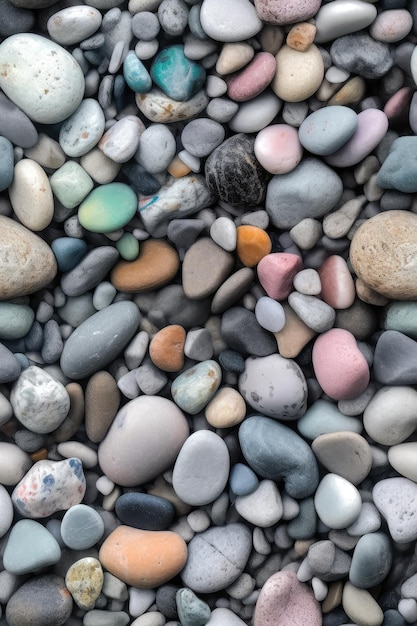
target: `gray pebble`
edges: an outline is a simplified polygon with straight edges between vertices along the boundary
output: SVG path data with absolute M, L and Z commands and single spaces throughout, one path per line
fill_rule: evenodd
M 140 390 L 147 395 L 157 395 L 163 388 L 166 384 L 168 379 L 166 375 L 154 365 L 151 363 L 147 363 L 142 365 L 135 370 L 135 379 Z
M 389 45 L 373 39 L 366 31 L 356 33 L 341 37 L 335 40 L 330 49 L 332 61 L 336 66 L 349 72 L 352 72 L 366 79 L 375 79 L 380 78 L 386 74 L 391 68 L 394 62 Z
M 222 125 L 216 121 L 205 118 L 199 118 L 188 123 L 182 132 L 181 137 L 182 144 L 187 151 L 194 156 L 201 158 L 207 156 L 218 146 L 222 143 L 225 135 L 225 131 Z
M 177 37 L 183 35 L 188 23 L 188 8 L 184 0 L 162 0 L 158 8 L 158 17 L 162 29 L 169 35 Z
M 0 343 L 0 383 L 5 383 L 15 381 L 19 376 L 21 371 L 21 367 L 19 362 L 14 355 L 4 344 Z
M 58 323 L 56 320 L 49 320 L 44 327 L 44 340 L 41 352 L 42 359 L 46 364 L 55 363 L 60 358 L 63 348 L 63 342 Z
M 285 102 L 282 112 L 282 116 L 284 121 L 288 124 L 296 128 L 300 127 L 302 123 L 308 115 L 309 110 L 307 102 L 301 102 L 293 103 Z
M 276 341 L 273 335 L 263 329 L 258 322 L 253 312 L 249 311 L 242 307 L 234 307 L 229 309 L 222 315 L 221 328 L 222 337 L 229 347 L 243 354 L 247 354 L 260 357 L 272 354 L 277 351 Z
M 151 322 L 158 328 L 171 324 L 177 324 L 183 326 L 186 330 L 196 326 L 204 326 L 210 315 L 210 300 L 207 298 L 203 300 L 191 300 L 185 294 L 181 285 L 168 285 L 159 291 L 148 317 Z
M 203 328 L 190 330 L 187 334 L 184 349 L 184 354 L 189 358 L 198 361 L 204 361 L 212 358 L 213 354 L 213 345 L 210 333 L 207 329 Z
M 38 142 L 38 133 L 35 127 L 29 117 L 1 92 L 0 95 L 0 135 L 7 139 L 17 146 L 24 148 L 31 148 Z
M 326 331 L 333 327 L 335 319 L 335 310 L 323 301 L 316 297 L 303 294 L 293 291 L 288 298 L 288 303 L 295 312 L 307 326 L 316 332 L 321 333 Z
M 89 317 L 94 314 L 96 310 L 93 304 L 93 296 L 90 290 L 88 292 L 82 295 L 68 297 L 64 305 L 59 310 L 59 314 L 62 319 L 75 329 L 77 327 Z M 33 347 L 32 350 L 39 349 Z
M 158 36 L 160 29 L 160 24 L 157 15 L 149 11 L 141 11 L 133 16 L 131 25 L 134 36 L 143 41 L 149 41 L 154 39 Z
M 36 451 L 46 445 L 47 439 L 46 435 L 39 434 L 29 430 L 25 429 L 20 429 L 15 432 L 14 437 L 15 442 L 20 448 L 26 452 L 31 453 Z
M 197 37 L 191 33 L 186 33 L 183 39 L 184 43 L 184 54 L 188 59 L 198 61 L 205 59 L 209 55 L 217 50 L 217 43 L 211 40 L 206 39 L 202 40 L 201 38 Z
M 130 400 L 134 399 L 140 395 L 140 391 L 136 379 L 136 370 L 131 370 L 126 373 L 118 378 L 117 383 L 118 388 L 124 396 Z
M 221 97 L 217 98 L 212 98 L 208 104 L 206 108 L 207 115 L 212 119 L 220 123 L 226 123 L 230 121 L 238 111 L 239 107 L 238 103 L 235 102 L 225 97 Z
M 150 124 L 140 136 L 139 146 L 134 157 L 135 160 L 145 168 L 148 173 L 155 174 L 164 172 L 169 165 L 176 153 L 176 142 L 173 134 L 167 126 L 160 124 Z
M 196 37 L 203 40 L 207 39 L 207 35 L 202 27 L 200 18 L 201 6 L 201 2 L 196 2 L 189 10 L 188 18 L 188 22 L 189 28 L 192 34 Z
M 120 257 L 117 249 L 111 246 L 99 246 L 86 254 L 78 265 L 72 270 L 62 275 L 60 284 L 63 292 L 68 296 L 78 296 L 83 294 L 95 287 L 104 279 Z
M 128 613 L 121 611 L 110 611 L 94 609 L 86 613 L 83 619 L 83 626 L 126 626 L 130 620 Z
M 317 576 L 321 579 L 327 582 L 344 578 L 349 572 L 351 561 L 351 557 L 345 552 L 335 546 L 331 540 L 323 540 L 314 543 L 309 549 L 308 554 L 308 564 L 313 574 Z
M 187 250 L 195 241 L 200 233 L 204 230 L 205 226 L 204 220 L 199 219 L 185 218 L 183 219 L 175 219 L 170 221 L 168 225 L 167 234 L 168 238 L 176 245 L 177 249 Z

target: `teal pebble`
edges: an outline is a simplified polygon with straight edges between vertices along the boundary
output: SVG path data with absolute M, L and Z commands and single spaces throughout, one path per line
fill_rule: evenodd
M 11 532 L 5 548 L 3 559 L 4 568 L 12 574 L 19 575 L 34 572 L 44 567 L 55 564 L 61 559 L 61 550 L 58 543 L 51 533 L 41 524 L 35 520 L 24 519 L 16 522 Z
M 310 114 L 301 125 L 298 132 L 300 141 L 303 146 L 313 154 L 322 155 L 329 155 L 341 148 L 353 135 L 357 127 L 357 115 L 351 108 L 344 106 L 332 106 L 320 109 Z
M 152 80 L 146 68 L 142 62 L 132 50 L 127 55 L 123 63 L 123 76 L 128 86 L 136 93 L 148 93 L 152 86 Z
M 313 440 L 320 435 L 330 433 L 342 431 L 347 431 L 361 433 L 363 428 L 362 421 L 356 418 L 347 416 L 340 412 L 335 405 L 328 401 L 320 399 L 318 399 L 297 422 L 297 428 L 301 435 L 307 439 Z
M 287 534 L 294 540 L 307 540 L 315 537 L 317 530 L 317 524 L 318 520 L 314 504 L 314 498 L 310 497 L 300 501 L 299 504 L 299 511 L 298 515 L 287 523 Z
M 231 469 L 229 481 L 230 488 L 235 496 L 245 496 L 255 491 L 259 484 L 259 481 L 256 475 L 250 467 L 242 463 L 236 463 Z
M 151 67 L 151 76 L 153 80 L 166 95 L 177 101 L 186 101 L 190 99 L 200 91 L 204 84 L 206 76 L 206 71 L 200 64 L 187 58 L 184 53 L 184 46 L 180 44 L 166 47 L 157 55 Z
M 379 585 L 387 576 L 392 564 L 392 550 L 391 543 L 386 534 L 380 532 L 376 533 L 369 533 L 362 536 L 356 545 L 352 558 L 349 575 L 349 579 L 352 584 L 359 588 L 366 589 Z
M 22 338 L 28 333 L 34 320 L 34 313 L 30 306 L 21 304 L 16 304 L 8 302 L 0 302 L 0 339 L 11 340 Z
M 85 241 L 77 238 L 69 237 L 62 237 L 54 240 L 51 245 L 51 248 L 54 254 L 60 271 L 63 272 L 67 272 L 73 269 L 81 260 L 87 252 L 87 245 Z
M 0 192 L 8 188 L 12 182 L 14 173 L 14 159 L 13 144 L 6 138 L 0 135 Z
M 172 384 L 171 391 L 172 396 L 176 404 L 184 411 L 192 415 L 199 413 L 207 404 L 216 392 L 221 382 L 221 369 L 217 362 L 211 360 L 207 360 L 199 363 L 193 367 L 187 370 L 176 378 Z
M 198 598 L 192 590 L 188 588 L 180 588 L 176 594 L 176 602 L 178 614 L 182 626 L 205 626 L 210 619 L 211 611 L 207 603 Z
M 96 510 L 89 506 L 82 504 L 78 504 L 67 510 L 62 520 L 61 527 L 61 535 L 64 542 L 70 549 L 77 550 L 81 550 L 88 549 L 95 545 L 101 538 L 104 532 L 104 523 L 102 518 Z
M 384 161 L 377 175 L 376 180 L 377 185 L 384 189 L 394 189 L 406 193 L 413 193 L 417 192 L 417 165 L 415 157 L 417 150 L 417 137 L 411 136 L 403 136 L 396 139 L 392 144 L 388 155 Z
M 126 232 L 122 236 L 116 243 L 116 247 L 120 255 L 124 260 L 129 261 L 133 261 L 138 257 L 139 253 L 139 242 L 132 233 Z
M 386 310 L 386 315 L 384 325 L 385 330 L 395 330 L 405 334 L 417 340 L 417 302 L 396 301 L 391 303 Z
M 99 233 L 106 233 L 115 231 L 123 227 L 128 224 L 135 214 L 137 209 L 138 201 L 136 193 L 125 183 L 114 182 L 102 185 L 92 190 L 81 204 L 78 211 L 78 219 L 81 225 L 88 231 Z

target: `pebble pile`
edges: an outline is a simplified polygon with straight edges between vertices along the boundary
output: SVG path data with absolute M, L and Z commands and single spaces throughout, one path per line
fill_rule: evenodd
M 0 626 L 417 626 L 417 202 L 417 0 L 0 0 Z

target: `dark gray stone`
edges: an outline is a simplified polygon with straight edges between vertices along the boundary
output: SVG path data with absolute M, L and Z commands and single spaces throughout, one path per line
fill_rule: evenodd
M 179 249 L 187 250 L 196 240 L 198 236 L 205 228 L 204 220 L 188 218 L 182 219 L 174 219 L 169 222 L 167 230 L 167 236 L 175 245 Z
M 174 505 L 169 501 L 164 498 L 144 493 L 134 492 L 130 492 L 122 495 L 116 500 L 115 510 L 118 517 L 122 523 L 139 529 L 156 531 L 168 529 L 174 519 L 175 513 Z
M 221 332 L 223 339 L 227 344 L 231 348 L 242 354 L 261 357 L 270 355 L 277 351 L 277 346 L 276 341 L 273 335 L 262 328 L 258 322 L 253 312 L 241 307 L 233 307 L 223 314 L 221 322 Z
M 342 550 L 334 545 L 332 541 L 328 540 L 316 541 L 309 549 L 308 554 L 308 564 L 312 572 L 321 579 L 328 582 L 344 578 L 349 572 L 351 561 L 351 557 Z
M 401 332 L 393 330 L 388 330 L 381 334 L 375 347 L 373 368 L 376 381 L 385 385 L 413 385 L 417 384 L 417 342 Z
M 370 337 L 378 328 L 378 319 L 373 307 L 358 299 L 356 299 L 349 309 L 336 310 L 336 314 L 335 327 L 347 330 L 353 334 L 358 341 L 363 341 Z
M 13 179 L 14 173 L 14 155 L 13 146 L 9 139 L 5 138 L 7 137 L 0 136 L 0 192 L 6 190 L 10 185 Z M 1 12 L 1 6 L 0 9 Z
M 9 626 L 63 626 L 70 617 L 73 606 L 72 598 L 65 586 L 64 579 L 56 575 L 48 574 L 34 577 L 19 588 L 12 596 L 6 605 L 6 619 Z
M 14 354 L 2 343 L 0 343 L 0 383 L 5 383 L 10 382 L 16 380 L 19 376 L 21 372 L 21 367 L 19 362 L 16 358 Z
M 330 49 L 330 53 L 334 64 L 341 68 L 358 75 L 366 79 L 375 79 L 380 78 L 386 74 L 391 68 L 394 62 L 389 45 L 375 40 L 365 31 L 360 32 L 340 37 L 334 41 Z
M 38 132 L 32 122 L 26 114 L 6 97 L 1 91 L 0 94 L 0 135 L 6 138 L 17 146 L 24 148 L 30 148 L 34 146 L 38 140 Z
M 119 254 L 116 248 L 111 246 L 100 246 L 87 253 L 74 269 L 62 275 L 61 280 L 61 287 L 63 292 L 68 296 L 78 296 L 83 294 L 97 286 L 108 274 L 119 258 Z
M 16 6 L 9 0 L 0 0 L 0 13 L 1 17 L 0 24 L 0 40 L 3 36 L 5 38 L 18 33 L 30 32 L 35 24 L 35 15 L 33 11 L 29 9 Z
M 232 350 L 225 350 L 219 354 L 218 359 L 220 364 L 223 369 L 230 372 L 239 373 L 239 374 L 243 372 L 245 368 L 245 361 L 240 353 Z
M 176 585 L 172 584 L 165 584 L 158 588 L 156 594 L 155 600 L 158 611 L 162 613 L 167 619 L 172 620 L 178 620 L 178 615 L 176 601 L 176 594 L 180 587 Z
M 290 537 L 295 540 L 307 540 L 312 538 L 316 535 L 318 518 L 316 512 L 314 504 L 314 499 L 312 497 L 303 499 L 299 503 L 299 514 L 287 524 L 287 532 Z
M 349 575 L 349 579 L 352 584 L 359 588 L 366 589 L 374 587 L 380 584 L 386 577 L 392 565 L 392 550 L 391 543 L 387 535 L 380 532 L 364 534 L 359 540 L 355 548 L 352 559 Z
M 36 451 L 46 445 L 48 437 L 45 435 L 40 434 L 24 429 L 20 429 L 15 432 L 14 436 L 14 440 L 16 444 L 20 448 L 26 452 L 31 453 Z
M 185 294 L 181 285 L 170 285 L 161 289 L 156 298 L 148 315 L 149 320 L 157 327 L 160 328 L 172 324 L 177 324 L 182 326 L 186 329 L 196 326 L 203 326 L 210 316 L 210 300 L 206 298 L 202 300 L 191 300 Z
M 52 318 L 44 325 L 44 340 L 41 352 L 42 359 L 48 364 L 55 363 L 60 358 L 63 348 L 63 341 L 58 322 Z

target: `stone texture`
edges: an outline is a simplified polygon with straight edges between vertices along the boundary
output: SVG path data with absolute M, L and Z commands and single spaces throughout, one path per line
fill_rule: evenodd
M 223 283 L 231 271 L 234 263 L 234 258 L 232 254 L 224 250 L 209 238 L 204 237 L 197 240 L 187 251 L 184 257 L 182 268 L 182 279 L 184 292 L 187 297 L 193 300 L 201 300 L 214 293 Z
M 72 598 L 64 583 L 64 579 L 53 574 L 45 574 L 33 578 L 26 582 L 15 592 L 7 603 L 6 612 L 6 619 L 9 626 L 32 626 L 36 625 L 49 626 L 63 626 L 70 617 L 73 606 Z

